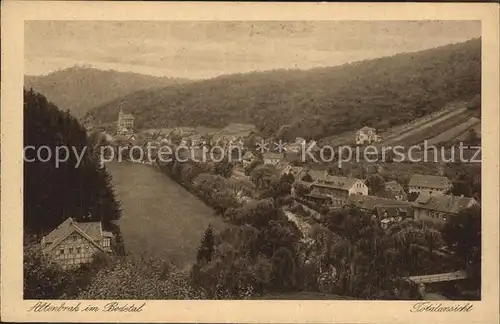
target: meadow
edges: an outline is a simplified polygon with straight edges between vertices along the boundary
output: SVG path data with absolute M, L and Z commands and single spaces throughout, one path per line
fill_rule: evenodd
M 214 211 L 178 184 L 151 166 L 126 162 L 114 162 L 107 165 L 108 170 L 112 177 L 118 200 L 121 202 L 122 214 L 119 224 L 124 238 L 126 251 L 131 258 L 152 257 L 169 261 L 181 266 L 186 267 L 195 261 L 196 253 L 201 238 L 206 228 L 211 223 L 215 230 L 223 228 L 224 224 L 220 216 L 215 215 Z

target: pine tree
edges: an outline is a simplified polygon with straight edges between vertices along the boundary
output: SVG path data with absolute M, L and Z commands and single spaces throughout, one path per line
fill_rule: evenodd
M 89 142 L 85 128 L 70 114 L 61 110 L 49 101 L 42 95 L 31 90 L 24 91 L 24 144 L 27 149 L 31 145 L 34 149 L 26 150 L 26 159 L 24 165 L 24 228 L 26 234 L 45 234 L 52 230 L 69 217 L 80 220 L 90 214 L 90 221 L 101 221 L 105 230 L 112 229 L 111 223 L 119 218 L 121 213 L 119 204 L 114 194 L 110 176 L 105 169 L 100 169 L 98 161 L 87 147 Z M 56 166 L 53 159 L 43 163 L 37 158 L 36 149 L 46 146 L 54 156 L 57 152 L 56 148 L 63 146 L 70 150 L 68 160 Z M 74 153 L 75 151 L 79 154 L 83 153 L 80 163 Z
M 215 244 L 215 234 L 211 224 L 209 224 L 203 235 L 200 246 L 197 252 L 197 263 L 208 263 L 212 260 L 214 252 Z

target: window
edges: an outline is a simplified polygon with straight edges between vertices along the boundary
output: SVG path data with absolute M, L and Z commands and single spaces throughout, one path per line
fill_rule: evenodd
M 64 249 L 61 249 L 60 252 L 61 255 L 64 254 Z
M 77 247 L 77 253 L 81 253 L 81 247 Z
M 73 248 L 69 248 L 69 252 L 70 254 L 73 253 Z

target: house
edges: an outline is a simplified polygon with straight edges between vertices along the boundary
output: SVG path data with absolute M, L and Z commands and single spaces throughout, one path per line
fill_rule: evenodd
M 191 145 L 189 146 L 193 147 L 197 147 L 201 145 L 202 144 L 202 140 L 201 135 L 197 134 L 193 134 L 188 137 Z
M 256 158 L 256 157 L 251 151 L 247 151 L 242 157 L 242 159 L 241 159 L 243 167 L 246 168 L 251 165 Z
M 397 210 L 396 211 L 388 207 L 406 208 L 407 210 L 412 207 L 411 202 L 392 199 L 384 198 L 376 196 L 366 195 L 350 196 L 349 199 L 348 204 L 356 207 L 363 210 L 368 211 L 374 211 L 377 215 L 384 216 L 387 211 L 387 216 L 394 216 L 398 215 Z
M 303 167 L 293 166 L 289 164 L 282 161 L 277 167 L 280 172 L 280 175 L 290 174 L 293 175 L 294 179 L 299 180 L 300 180 L 303 175 L 305 174 L 305 170 Z M 283 163 L 283 167 L 281 168 L 278 166 L 282 163 Z
M 314 182 L 311 187 L 311 194 L 315 196 L 321 195 L 330 197 L 332 206 L 344 206 L 347 202 L 350 195 L 368 195 L 368 189 L 364 182 L 359 179 L 327 175 L 320 179 Z
M 355 144 L 358 145 L 365 145 L 380 142 L 380 136 L 377 135 L 375 128 L 373 128 L 365 126 L 356 132 L 355 137 Z
M 59 263 L 64 269 L 91 262 L 96 252 L 103 252 L 107 253 L 111 252 L 111 242 L 113 238 L 113 234 L 102 230 L 101 222 L 78 222 L 69 217 L 50 233 L 42 238 L 41 244 L 43 253 L 53 261 Z
M 450 190 L 452 186 L 452 182 L 447 178 L 443 176 L 438 176 L 419 174 L 414 174 L 411 178 L 408 185 L 408 189 L 409 193 L 415 192 L 420 194 L 425 191 L 432 194 L 437 193 L 441 193 L 443 194 Z
M 286 145 L 286 151 L 289 152 L 294 153 L 298 153 L 302 152 L 304 146 L 305 148 L 307 143 L 306 140 L 300 137 L 297 137 L 295 141 L 296 142 L 291 143 Z
M 479 204 L 475 199 L 461 196 L 447 195 L 442 194 L 434 195 L 428 192 L 422 192 L 413 204 L 414 212 L 414 220 L 429 220 L 439 224 L 445 223 L 448 219 L 462 210 Z
M 279 153 L 271 152 L 267 152 L 263 153 L 263 160 L 264 164 L 266 164 L 277 165 L 283 158 L 283 154 Z
M 131 114 L 125 114 L 121 108 L 118 115 L 117 126 L 117 134 L 125 134 L 133 130 L 134 124 L 134 116 Z
M 381 198 L 383 197 L 364 195 L 354 195 L 349 197 L 348 204 L 356 207 L 362 210 L 370 212 L 380 221 L 382 228 L 388 228 L 393 223 L 398 222 L 406 218 L 413 218 L 413 209 L 410 202 L 395 199 Z
M 404 189 L 398 182 L 394 180 L 395 181 L 389 181 L 385 183 L 385 188 L 386 198 L 390 198 L 398 200 L 405 200 L 407 199 L 407 195 Z
M 178 127 L 174 129 L 174 131 L 175 133 L 182 137 L 187 137 L 196 133 L 196 131 L 194 127 Z

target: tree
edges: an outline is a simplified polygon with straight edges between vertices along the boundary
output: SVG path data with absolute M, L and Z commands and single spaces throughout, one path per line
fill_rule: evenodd
M 448 246 L 455 254 L 461 262 L 462 266 L 467 267 L 472 264 L 481 264 L 481 208 L 478 206 L 474 206 L 469 208 L 462 210 L 455 216 L 450 218 L 442 230 L 443 236 Z
M 259 159 L 255 159 L 246 167 L 245 168 L 245 175 L 250 175 L 254 169 L 258 166 L 262 164 L 262 161 Z
M 136 299 L 143 300 L 166 299 L 197 299 L 202 298 L 202 292 L 193 287 L 188 273 L 159 261 L 150 259 L 132 260 L 127 260 L 123 259 L 117 261 L 115 265 L 111 267 L 101 268 L 97 273 L 88 287 L 79 293 L 78 299 Z
M 306 173 L 302 178 L 301 180 L 305 182 L 313 183 L 312 182 L 314 181 L 312 177 L 309 173 Z
M 69 154 L 69 158 L 56 167 L 53 163 L 42 162 L 36 158 L 34 151 L 27 151 L 27 159 L 34 159 L 33 162 L 24 161 L 24 228 L 26 234 L 45 234 L 52 230 L 70 216 L 80 220 L 90 214 L 90 221 L 101 221 L 105 230 L 110 230 L 115 227 L 111 224 L 120 218 L 121 214 L 120 206 L 113 189 L 112 180 L 106 169 L 101 167 L 93 149 L 83 150 L 90 144 L 96 146 L 95 137 L 87 138 L 86 130 L 80 125 L 78 121 L 67 112 L 63 112 L 50 102 L 42 95 L 32 91 L 24 90 L 24 147 L 33 146 L 37 149 L 42 146 L 48 147 L 53 154 L 57 152 L 56 147 L 66 147 L 83 153 L 80 163 L 73 154 Z
M 272 180 L 276 180 L 277 177 L 279 182 L 278 174 L 276 169 L 273 165 L 266 164 L 260 165 L 255 168 L 252 172 L 250 176 L 251 181 L 253 182 L 258 190 L 263 190 L 268 189 L 270 185 Z
M 215 174 L 219 175 L 225 178 L 229 178 L 232 174 L 233 168 L 234 167 L 233 163 L 229 162 L 228 158 L 225 158 L 221 161 L 216 163 L 215 166 Z
M 212 227 L 210 223 L 203 235 L 200 246 L 198 249 L 197 254 L 197 262 L 200 263 L 207 263 L 211 261 L 214 253 L 215 235 Z
M 367 185 L 369 189 L 369 193 L 372 195 L 383 195 L 385 191 L 385 182 L 383 178 L 383 177 L 378 174 L 374 174 L 370 176 L 369 176 L 367 180 Z

